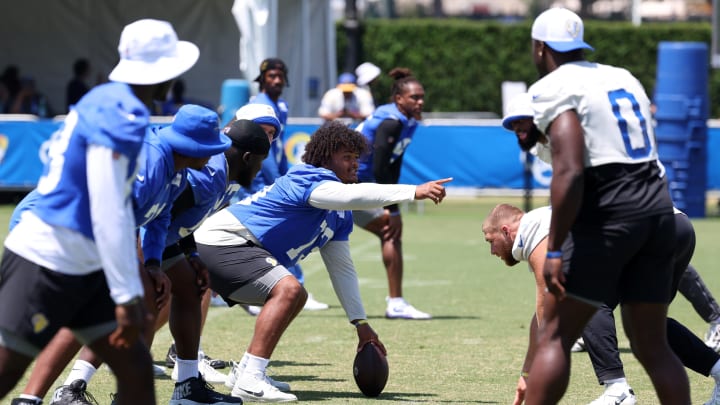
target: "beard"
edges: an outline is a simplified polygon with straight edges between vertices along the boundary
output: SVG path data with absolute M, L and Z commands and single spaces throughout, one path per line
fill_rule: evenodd
M 537 143 L 539 139 L 542 134 L 534 124 L 529 131 L 524 139 L 517 138 L 519 147 L 526 152 L 530 151 Z

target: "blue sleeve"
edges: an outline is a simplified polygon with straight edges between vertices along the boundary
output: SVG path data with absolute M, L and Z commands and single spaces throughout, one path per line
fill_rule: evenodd
M 170 211 L 172 205 L 168 204 L 164 210 L 157 217 L 147 224 L 141 229 L 141 245 L 145 262 L 152 259 L 160 261 L 162 260 L 162 253 L 165 247 L 169 227 L 171 218 Z
M 135 97 L 127 84 L 112 83 L 95 90 L 75 106 L 80 120 L 92 122 L 92 127 L 98 130 L 86 134 L 88 143 L 106 146 L 133 159 L 137 156 L 137 147 L 141 144 L 146 134 L 150 113 L 146 106 Z

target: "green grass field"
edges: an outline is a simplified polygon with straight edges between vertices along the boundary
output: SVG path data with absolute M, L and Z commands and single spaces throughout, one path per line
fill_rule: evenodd
M 509 268 L 491 254 L 481 232 L 482 219 L 497 202 L 521 203 L 518 198 L 449 198 L 441 206 L 409 206 L 403 217 L 405 225 L 404 245 L 405 257 L 404 296 L 416 306 L 435 315 L 430 321 L 390 321 L 383 318 L 387 291 L 386 277 L 380 261 L 378 241 L 363 229 L 355 231 L 351 240 L 352 253 L 359 275 L 362 293 L 371 324 L 387 347 L 390 375 L 385 391 L 376 399 L 364 398 L 356 388 L 352 375 L 352 363 L 357 342 L 354 328 L 349 325 L 333 291 L 319 255 L 313 254 L 303 262 L 307 287 L 317 299 L 331 305 L 331 310 L 302 313 L 285 333 L 270 363 L 269 373 L 273 378 L 291 383 L 293 391 L 303 403 L 348 404 L 388 403 L 427 404 L 509 404 L 512 400 L 527 341 L 527 325 L 534 309 L 534 283 L 525 263 Z M 238 360 L 245 350 L 253 329 L 254 318 L 237 308 L 211 308 L 203 338 L 203 348 L 211 357 Z M 709 287 L 720 297 L 720 273 L 717 268 L 719 254 L 716 242 L 720 229 L 720 217 L 694 220 L 698 241 L 693 262 Z M 602 391 L 595 378 L 586 353 L 575 353 L 573 358 L 571 383 L 562 403 L 575 405 L 592 402 Z M 627 376 L 640 404 L 658 404 L 650 382 L 631 352 L 618 320 L 620 348 Z M 708 327 L 680 295 L 671 306 L 671 315 L 702 337 Z M 114 379 L 106 367 L 97 373 L 89 389 L 101 405 L 109 403 L 109 395 L 114 389 Z M 694 405 L 706 401 L 714 386 L 712 379 L 689 372 Z M 162 362 L 172 337 L 166 327 L 157 334 L 152 350 L 156 362 Z M 158 403 L 168 403 L 173 385 L 169 377 L 155 379 Z M 0 206 L 0 223 L 7 223 L 12 206 Z M 18 394 L 26 383 L 25 378 L 12 394 Z M 5 238 L 5 227 L 0 227 L 0 240 Z M 547 199 L 537 199 L 534 206 L 541 206 Z M 67 370 L 55 384 L 62 384 Z M 9 404 L 10 397 L 0 402 Z M 228 392 L 218 385 L 218 391 Z M 51 393 L 44 399 L 49 403 Z

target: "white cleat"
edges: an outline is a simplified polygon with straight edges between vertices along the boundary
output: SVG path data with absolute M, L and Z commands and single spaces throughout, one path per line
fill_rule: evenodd
M 297 397 L 292 394 L 283 392 L 278 389 L 269 383 L 266 376 L 259 377 L 253 376 L 247 373 L 243 373 L 236 381 L 231 393 L 232 396 L 241 398 L 245 402 L 264 402 L 268 403 L 277 402 L 290 402 L 297 401 Z
M 581 352 L 586 351 L 586 349 L 584 341 L 582 337 L 581 337 L 576 340 L 571 349 L 571 352 L 575 353 L 576 352 Z
M 427 320 L 433 317 L 429 314 L 418 310 L 403 299 L 401 302 L 392 304 L 388 298 L 388 304 L 386 308 L 386 312 L 385 317 L 389 319 L 397 319 L 420 320 Z
M 220 384 L 225 384 L 228 378 L 228 376 L 220 372 L 212 367 L 207 359 L 203 358 L 198 361 L 198 371 L 202 376 L 205 381 L 209 383 Z M 178 368 L 177 364 L 173 369 L 171 377 L 176 382 L 178 378 Z
M 705 344 L 716 352 L 720 352 L 720 322 L 714 322 L 710 324 L 709 329 L 705 336 Z
M 305 310 L 312 311 L 325 310 L 329 309 L 329 305 L 315 300 L 312 294 L 308 294 L 308 297 L 303 309 Z
M 166 368 L 158 365 L 157 364 L 153 364 L 153 372 L 154 376 L 165 376 L 166 374 Z
M 605 390 L 601 396 L 588 405 L 636 405 L 636 399 L 633 391 L 627 383 L 617 383 L 615 384 L 611 384 L 606 386 Z
M 238 362 L 231 362 L 231 370 L 229 374 L 225 383 L 225 387 L 232 389 L 234 386 L 239 376 L 242 374 L 243 370 Z M 281 391 L 286 392 L 290 391 L 291 388 L 289 384 L 285 382 L 277 381 L 266 375 L 265 374 L 265 378 L 268 383 L 276 388 Z

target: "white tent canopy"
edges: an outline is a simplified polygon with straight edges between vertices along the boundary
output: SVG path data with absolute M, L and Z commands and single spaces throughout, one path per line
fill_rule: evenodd
M 241 33 L 240 44 L 240 70 L 245 78 L 252 80 L 258 75 L 260 62 L 268 57 L 279 57 L 287 64 L 289 71 L 289 80 L 291 87 L 285 90 L 283 96 L 289 103 L 291 116 L 316 116 L 320 100 L 324 92 L 335 84 L 336 73 L 335 29 L 328 0 L 235 0 L 232 10 Z M 255 91 L 257 86 L 250 86 Z
M 34 76 L 39 90 L 47 95 L 56 112 L 64 113 L 66 84 L 72 78 L 72 62 L 81 57 L 89 59 L 95 73 L 105 78 L 118 59 L 117 47 L 120 33 L 124 25 L 141 18 L 155 18 L 171 21 L 181 39 L 195 42 L 201 50 L 200 60 L 184 77 L 188 97 L 219 103 L 222 82 L 229 78 L 254 78 L 258 73 L 259 60 L 267 56 L 279 56 L 289 65 L 291 87 L 284 94 L 290 104 L 292 116 L 315 116 L 321 94 L 335 82 L 334 26 L 331 21 L 328 0 L 251 0 L 237 3 L 254 3 L 247 6 L 264 6 L 268 11 L 265 25 L 250 29 L 243 39 L 233 14 L 241 6 L 230 0 L 124 0 L 0 1 L 0 14 L 4 17 L 0 29 L 0 70 L 11 64 L 19 66 L 21 76 Z M 240 39 L 254 47 L 253 54 L 238 53 Z M 313 98 L 309 83 L 318 82 L 318 96 Z M 263 20 L 256 15 L 243 24 L 259 23 Z M 241 61 L 246 70 L 241 72 Z M 251 85 L 255 92 L 258 86 Z

